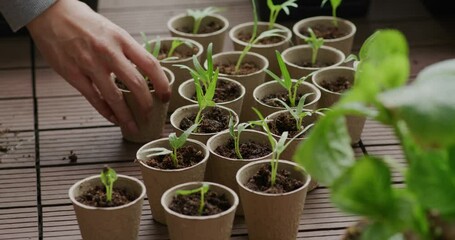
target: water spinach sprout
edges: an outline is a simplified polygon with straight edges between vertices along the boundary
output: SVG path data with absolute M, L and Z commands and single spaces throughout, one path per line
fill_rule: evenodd
M 175 39 L 171 42 L 171 46 L 168 52 L 167 57 L 167 58 L 162 61 L 169 60 L 173 55 L 176 49 L 183 44 L 187 45 L 188 47 L 192 48 L 193 46 L 190 42 L 183 40 L 179 39 Z
M 335 27 L 338 27 L 338 22 L 336 14 L 337 9 L 340 5 L 342 1 L 343 0 L 330 0 L 331 5 L 332 9 L 333 23 Z M 327 0 L 323 0 L 321 4 L 321 8 L 322 7 L 329 1 Z
M 273 2 L 273 0 L 267 0 L 267 5 L 270 11 L 269 24 L 268 29 L 273 29 L 278 16 L 281 10 L 283 10 L 288 16 L 290 13 L 289 7 L 292 7 L 297 8 L 298 6 L 296 2 L 298 0 L 288 0 L 281 4 L 276 4 L 276 6 Z
M 310 46 L 312 50 L 312 58 L 311 60 L 312 66 L 315 66 L 317 59 L 318 52 L 324 43 L 324 39 L 322 38 L 317 38 L 317 37 L 314 32 L 311 28 L 308 28 L 308 31 L 310 35 L 311 36 L 305 39 L 305 40 Z
M 305 101 L 307 97 L 313 95 L 313 93 L 307 93 L 301 97 L 297 106 L 298 107 L 292 108 L 286 104 L 287 103 L 279 99 L 276 99 L 276 101 L 280 102 L 287 110 L 289 112 L 296 122 L 296 126 L 298 131 L 301 132 L 297 135 L 301 135 L 314 125 L 314 124 L 309 125 L 304 128 L 302 123 L 304 118 L 312 115 L 312 112 L 307 110 L 303 109 L 304 104 L 305 106 Z
M 185 196 L 197 193 L 201 194 L 200 195 L 200 203 L 198 211 L 198 215 L 200 216 L 202 215 L 205 204 L 205 195 L 209 190 L 209 186 L 207 183 L 203 183 L 201 187 L 195 189 L 189 190 L 178 190 L 176 191 L 176 195 L 180 195 Z
M 243 158 L 240 151 L 240 136 L 242 132 L 250 126 L 250 124 L 248 123 L 244 123 L 238 124 L 237 129 L 235 129 L 235 125 L 233 117 L 231 116 L 229 120 L 229 133 L 232 138 L 233 138 L 234 142 L 235 153 L 238 159 L 243 159 Z
M 194 20 L 194 24 L 192 33 L 195 34 L 197 34 L 198 33 L 203 19 L 208 16 L 222 11 L 222 8 L 212 7 L 211 6 L 201 10 L 197 9 L 197 10 L 188 9 L 187 11 L 187 15 L 192 17 Z
M 178 165 L 177 150 L 183 146 L 186 142 L 190 134 L 196 129 L 198 125 L 194 123 L 191 127 L 186 130 L 179 136 L 176 135 L 176 133 L 171 133 L 169 136 L 169 143 L 172 149 L 172 150 L 163 147 L 159 147 L 151 148 L 144 150 L 144 153 L 147 153 L 146 158 L 150 158 L 155 156 L 166 155 L 170 154 L 174 167 L 176 167 L 177 169 Z
M 293 82 L 288 70 L 281 55 L 278 51 L 275 51 L 278 62 L 282 76 L 284 76 L 282 78 L 277 76 L 277 75 L 270 71 L 266 69 L 266 73 L 269 75 L 276 81 L 285 88 L 288 92 L 288 96 L 290 103 L 291 108 L 296 106 L 296 102 L 298 86 L 306 79 L 304 78 L 300 79 L 296 82 L 293 85 Z
M 271 37 L 276 37 L 285 38 L 284 34 L 286 30 L 280 29 L 270 29 L 261 33 L 259 36 L 257 36 L 258 22 L 257 12 L 256 7 L 255 0 L 252 0 L 253 10 L 254 21 L 253 22 L 253 28 L 252 35 L 249 42 L 248 43 L 243 50 L 235 66 L 235 72 L 236 74 L 239 70 L 244 58 L 246 55 L 251 49 L 253 45 L 257 44 L 260 40 Z
M 114 183 L 117 179 L 118 178 L 116 172 L 111 168 L 107 166 L 105 166 L 101 172 L 100 179 L 104 186 L 105 186 L 106 192 L 107 203 L 112 201 L 113 187 Z

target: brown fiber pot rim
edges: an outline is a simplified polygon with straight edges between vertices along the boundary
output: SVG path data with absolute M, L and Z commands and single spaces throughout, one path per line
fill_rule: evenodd
M 289 112 L 289 111 L 285 109 L 286 110 L 281 110 L 273 113 L 269 115 L 264 119 L 268 120 L 272 120 L 273 119 L 280 114 Z M 321 116 L 325 115 L 319 112 L 315 112 L 311 110 L 305 109 L 304 110 L 305 111 L 310 112 L 314 112 L 312 113 Z M 298 137 L 294 140 L 303 140 L 308 138 L 307 136 L 305 137 Z M 280 136 L 273 133 L 272 134 L 273 136 L 279 139 L 280 137 Z M 293 138 L 289 138 L 289 137 L 285 140 L 290 140 Z M 310 131 L 311 131 L 311 129 L 307 130 Z M 312 129 L 314 127 L 313 125 Z
M 338 70 L 341 70 L 352 71 L 355 77 L 355 71 L 354 69 L 350 67 L 334 66 L 332 67 L 330 67 L 319 70 L 312 75 L 312 83 L 322 91 L 332 94 L 337 95 L 342 95 L 342 93 L 334 92 L 327 89 L 319 85 L 318 81 L 314 80 L 318 77 L 316 76 L 322 72 Z
M 284 50 L 281 54 L 284 62 L 287 64 L 296 68 L 303 69 L 313 70 L 313 71 L 330 67 L 338 66 L 342 64 L 343 64 L 344 60 L 345 60 L 345 56 L 343 52 L 335 48 L 328 46 L 321 46 L 320 50 L 319 51 L 323 50 L 324 51 L 332 52 L 340 58 L 340 60 L 331 65 L 327 67 L 303 67 L 293 63 L 288 60 L 286 56 L 291 52 L 294 51 L 298 51 L 302 49 L 310 49 L 312 48 L 308 45 L 297 45 Z
M 149 169 L 151 169 L 155 171 L 164 172 L 178 172 L 185 171 L 189 169 L 194 168 L 200 165 L 205 163 L 208 159 L 210 154 L 206 145 L 199 141 L 192 139 L 188 138 L 187 141 L 184 146 L 189 142 L 192 144 L 199 146 L 199 148 L 201 148 L 204 153 L 204 158 L 198 163 L 194 165 L 185 168 L 173 169 L 162 169 L 149 166 L 142 161 L 143 160 L 138 160 L 139 164 Z M 136 159 L 139 159 L 139 153 L 145 149 L 147 149 L 159 142 L 164 142 L 169 143 L 169 138 L 162 138 L 150 142 L 144 145 L 137 151 L 136 155 Z
M 220 132 L 209 138 L 209 139 L 207 142 L 207 147 L 210 152 L 211 155 L 214 155 L 218 157 L 224 159 L 222 160 L 237 162 L 237 161 L 246 162 L 251 162 L 256 161 L 265 157 L 269 157 L 272 156 L 273 152 L 265 156 L 258 158 L 249 159 L 245 159 L 229 158 L 221 155 L 215 152 L 215 150 L 211 148 L 211 145 L 214 140 L 219 137 L 226 134 L 229 134 L 229 130 L 225 130 L 225 131 Z M 262 135 L 267 136 L 267 134 L 256 130 L 251 129 L 247 129 L 243 131 L 243 133 L 248 132 L 256 133 Z M 274 138 L 274 142 L 276 143 L 276 141 Z
M 255 57 L 259 61 L 263 62 L 265 64 L 264 65 L 261 69 L 256 72 L 254 72 L 249 74 L 241 75 L 231 75 L 219 73 L 220 75 L 221 76 L 229 78 L 230 76 L 237 77 L 247 77 L 259 74 L 269 67 L 269 61 L 263 56 L 259 54 L 253 52 L 249 52 L 245 55 L 247 56 L 249 55 Z M 213 55 L 212 58 L 214 59 L 218 57 L 219 59 L 223 58 L 223 56 L 228 55 L 237 55 L 239 56 L 239 58 L 242 53 L 242 51 L 227 51 L 219 53 Z M 207 68 L 207 61 L 204 62 L 204 67 Z M 215 63 L 215 59 L 213 62 Z
M 219 34 L 227 30 L 229 26 L 229 22 L 226 18 L 221 15 L 217 14 L 211 14 L 207 16 L 209 16 L 217 19 L 223 22 L 223 27 L 217 31 L 211 33 L 197 34 L 187 33 L 179 31 L 173 27 L 173 22 L 177 20 L 178 19 L 187 17 L 192 18 L 185 13 L 183 13 L 178 15 L 171 17 L 167 23 L 167 26 L 170 31 L 174 33 L 182 36 L 195 38 L 197 37 L 202 38 L 211 36 Z
M 215 103 L 218 105 L 226 105 L 238 101 L 244 97 L 246 92 L 246 90 L 244 86 L 240 83 L 239 82 L 223 76 L 224 77 L 219 76 L 221 77 L 218 77 L 218 80 L 222 80 L 234 83 L 235 84 L 240 87 L 240 96 L 230 101 Z M 194 80 L 192 79 L 190 79 L 185 81 L 179 86 L 178 91 L 179 95 L 184 99 L 192 103 L 192 104 L 196 104 L 198 103 L 197 100 L 192 100 L 194 99 L 189 98 L 183 94 L 184 88 L 186 88 L 189 84 L 193 83 L 194 85 Z
M 209 182 L 190 182 L 186 183 L 183 183 L 175 186 L 169 189 L 165 192 L 163 194 L 161 198 L 161 204 L 165 211 L 173 215 L 183 219 L 186 219 L 198 221 L 202 221 L 206 220 L 219 218 L 228 214 L 232 213 L 237 207 L 239 203 L 239 198 L 235 192 L 231 189 L 223 185 L 217 183 Z M 165 201 L 165 197 L 175 191 L 183 187 L 191 185 L 201 185 L 203 184 L 206 183 L 212 186 L 216 186 L 225 190 L 234 197 L 234 201 L 232 205 L 229 209 L 228 209 L 218 214 L 211 215 L 207 216 L 190 216 L 178 213 L 174 211 L 169 208 Z
M 328 16 L 315 16 L 317 17 L 312 17 L 303 19 L 296 23 L 294 25 L 292 29 L 294 34 L 300 38 L 302 39 L 306 39 L 307 37 L 301 34 L 300 31 L 302 25 L 306 23 L 315 22 L 325 22 L 329 21 L 332 22 L 333 18 L 334 17 Z M 351 21 L 341 18 L 337 17 L 337 20 L 342 23 L 347 25 L 351 30 L 347 35 L 339 38 L 331 39 L 324 39 L 324 41 L 329 43 L 332 42 L 336 42 L 350 38 L 355 34 L 357 29 L 355 25 Z
M 145 185 L 141 181 L 136 178 L 120 174 L 117 174 L 118 178 L 128 179 L 128 180 L 133 182 L 139 185 L 142 190 L 140 195 L 133 201 L 127 204 L 121 206 L 113 207 L 95 207 L 86 205 L 81 203 L 76 200 L 74 195 L 75 189 L 81 185 L 84 182 L 99 178 L 101 177 L 98 175 L 90 176 L 79 181 L 73 184 L 70 188 L 68 192 L 69 197 L 72 203 L 82 208 L 90 210 L 111 211 L 126 208 L 131 206 L 135 204 L 139 201 L 143 199 L 144 199 L 146 193 L 146 189 Z M 102 185 L 101 180 L 100 181 L 100 185 Z
M 194 40 L 188 38 L 178 37 L 167 37 L 161 38 L 161 37 L 158 39 L 153 39 L 147 42 L 151 43 L 155 43 L 158 41 L 162 42 L 161 43 L 169 41 L 170 42 L 172 42 L 174 40 L 181 40 L 186 42 L 190 42 L 190 43 L 198 48 L 198 52 L 192 55 L 194 55 L 197 57 L 201 56 L 204 50 L 203 46 L 198 42 Z M 159 60 L 159 61 L 163 63 L 173 63 L 175 64 L 187 62 L 192 59 L 192 56 L 187 58 L 172 60 L 165 60 L 167 61 Z M 145 45 L 146 44 L 142 44 L 143 48 Z
M 251 190 L 252 189 L 247 188 L 244 184 L 240 182 L 240 176 L 244 170 L 244 169 L 248 168 L 253 165 L 258 165 L 263 164 L 270 163 L 271 159 L 267 159 L 265 160 L 261 160 L 249 163 L 245 165 L 239 169 L 236 175 L 236 180 L 239 186 L 244 189 L 244 190 L 254 194 L 261 195 L 267 197 L 277 197 L 282 196 L 291 195 L 299 191 L 303 188 L 304 188 L 308 187 L 311 180 L 311 176 L 306 172 L 304 168 L 293 162 L 288 161 L 284 160 L 279 160 L 280 165 L 281 164 L 285 164 L 294 166 L 295 168 L 299 168 L 304 176 L 305 176 L 305 182 L 302 187 L 299 188 L 293 191 L 284 193 L 276 194 L 265 193 Z
M 175 80 L 175 76 L 172 71 L 165 67 L 161 67 L 165 73 L 169 81 L 169 84 L 171 87 Z M 124 90 L 126 89 L 117 88 L 123 93 L 131 93 L 131 91 L 129 90 Z M 116 77 L 115 74 L 112 73 L 111 75 L 111 79 L 114 80 L 115 80 Z M 150 93 L 154 93 L 155 91 L 155 89 L 151 90 L 149 90 Z
M 282 44 L 286 42 L 290 42 L 292 37 L 292 31 L 288 28 L 280 24 L 276 23 L 275 24 L 275 28 L 278 28 L 286 31 L 286 38 L 281 41 L 277 43 L 264 45 L 265 44 L 257 44 L 251 45 L 255 48 L 271 48 L 282 45 Z M 238 44 L 243 46 L 247 46 L 249 44 L 240 40 L 239 40 L 236 34 L 236 33 L 241 30 L 239 29 L 252 27 L 254 23 L 252 22 L 247 22 L 234 26 L 229 32 L 229 36 L 232 41 Z M 268 26 L 268 22 L 258 22 L 258 26 Z

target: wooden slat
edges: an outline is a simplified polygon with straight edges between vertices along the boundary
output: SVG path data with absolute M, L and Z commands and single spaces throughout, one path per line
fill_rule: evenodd
M 367 145 L 389 144 L 398 144 L 399 142 L 397 138 L 396 138 L 392 129 L 391 128 L 371 119 L 367 119 L 365 123 L 364 129 L 361 136 L 362 141 L 364 145 L 369 146 Z
M 31 69 L 11 69 L 9 70 L 0 70 L 0 99 L 9 98 L 19 98 L 32 97 L 32 86 Z
M 35 164 L 35 145 L 34 136 L 33 132 L 18 132 L 16 133 L 10 133 L 0 134 L 0 147 L 7 148 L 7 152 L 0 152 L 0 169 L 6 168 L 17 167 L 33 167 Z
M 0 101 L 0 129 L 9 129 L 10 131 L 33 130 L 33 103 L 32 99 L 15 99 L 13 100 L 4 100 Z
M 99 114 L 88 102 L 84 97 L 78 96 L 72 97 L 50 98 L 43 98 L 38 100 L 39 104 L 39 128 L 42 129 L 69 128 L 73 128 L 93 126 L 101 126 L 112 125 Z
M 0 209 L 0 235 L 2 240 L 11 240 L 18 239 L 16 240 L 31 239 L 38 239 L 38 226 L 37 207 L 30 207 L 32 208 L 8 209 Z
M 21 207 L 30 206 L 36 206 L 36 174 L 34 168 L 30 168 L 26 169 L 4 169 L 0 170 L 0 209 L 5 208 Z
M 31 67 L 30 56 L 30 40 L 26 37 L 11 37 L 9 38 L 0 38 L 0 69 Z
M 80 95 L 80 93 L 76 90 L 69 84 L 60 76 L 56 72 L 49 68 L 43 69 L 37 69 L 36 71 L 37 93 L 37 97 L 48 97 L 65 96 L 69 96 Z
M 403 172 L 402 172 L 406 167 L 407 166 L 402 149 L 400 145 L 392 145 L 388 146 L 367 146 L 366 148 L 368 152 L 369 156 L 370 155 L 385 157 L 395 160 L 394 161 L 395 166 L 392 169 L 392 178 L 393 182 L 398 183 L 403 182 L 404 180 Z M 398 167 L 399 169 L 395 168 Z

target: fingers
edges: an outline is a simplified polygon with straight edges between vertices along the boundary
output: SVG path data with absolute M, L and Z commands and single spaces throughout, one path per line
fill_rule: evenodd
M 126 57 L 136 64 L 136 66 L 148 76 L 153 85 L 156 92 L 160 99 L 165 102 L 169 101 L 171 94 L 171 89 L 167 78 L 158 61 L 143 48 L 128 34 L 121 34 L 125 39 L 124 43 L 122 47 Z

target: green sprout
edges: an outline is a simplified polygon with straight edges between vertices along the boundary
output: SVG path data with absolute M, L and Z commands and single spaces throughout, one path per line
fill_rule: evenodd
M 168 52 L 167 57 L 167 58 L 162 61 L 168 60 L 172 57 L 176 49 L 183 44 L 187 45 L 188 47 L 192 48 L 193 46 L 190 42 L 183 40 L 179 39 L 175 39 L 171 42 L 171 46 Z
M 117 179 L 117 175 L 115 171 L 111 168 L 107 166 L 105 166 L 101 172 L 100 179 L 101 181 L 105 187 L 106 191 L 107 202 L 111 202 L 112 201 L 113 187 L 114 183 Z
M 199 216 L 201 216 L 202 215 L 205 204 L 205 195 L 209 190 L 209 186 L 207 183 L 203 183 L 201 187 L 195 189 L 189 190 L 177 190 L 176 193 L 175 191 L 176 195 L 180 195 L 185 196 L 197 193 L 201 194 L 200 195 L 200 203 L 198 211 Z
M 288 70 L 280 53 L 276 50 L 275 52 L 281 72 L 283 78 L 279 77 L 275 74 L 267 69 L 265 70 L 268 75 L 269 75 L 282 86 L 288 91 L 288 96 L 290 103 L 291 108 L 296 106 L 296 102 L 298 86 L 307 78 L 302 78 L 293 84 L 293 82 Z
M 166 155 L 170 155 L 173 162 L 174 167 L 177 167 L 178 165 L 177 150 L 183 146 L 186 142 L 190 134 L 197 128 L 198 124 L 193 124 L 193 125 L 183 132 L 179 137 L 174 133 L 170 133 L 168 139 L 169 137 L 169 143 L 172 149 L 172 151 L 167 149 L 168 148 L 160 147 L 150 148 L 143 151 L 145 153 L 147 153 L 146 158 L 150 158 L 155 156 Z
M 316 63 L 317 59 L 318 51 L 324 43 L 324 39 L 322 38 L 317 38 L 317 37 L 314 32 L 311 28 L 308 28 L 308 31 L 310 35 L 311 36 L 305 39 L 305 40 L 310 46 L 312 50 L 312 60 L 311 60 L 313 67 Z
M 301 97 L 297 106 L 298 107 L 292 108 L 286 104 L 287 103 L 279 99 L 276 99 L 276 101 L 280 102 L 287 110 L 295 120 L 296 122 L 296 127 L 299 132 L 301 132 L 297 135 L 300 135 L 307 131 L 308 129 L 314 125 L 315 124 L 312 124 L 303 128 L 303 119 L 308 116 L 312 116 L 312 112 L 307 110 L 303 109 L 304 104 L 305 106 L 305 101 L 307 97 L 314 94 L 315 93 L 308 93 Z
M 159 38 L 157 38 L 157 41 L 156 41 L 152 52 L 152 47 L 150 42 L 148 39 L 148 38 L 144 32 L 141 32 L 142 39 L 144 43 L 145 49 L 150 53 L 156 58 L 158 58 L 161 47 L 161 42 Z
M 207 8 L 200 10 L 199 9 L 197 10 L 188 9 L 187 11 L 187 15 L 193 17 L 193 18 L 195 22 L 194 24 L 192 33 L 196 35 L 199 31 L 201 23 L 204 18 L 208 16 L 222 11 L 222 9 L 221 8 L 213 7 L 207 7 Z
M 194 69 L 184 65 L 174 65 L 181 68 L 189 70 L 195 84 L 196 93 L 196 97 L 198 104 L 199 108 L 198 112 L 196 116 L 195 123 L 199 123 L 202 119 L 202 113 L 204 109 L 211 106 L 215 106 L 215 102 L 213 100 L 215 93 L 219 72 L 218 68 L 214 71 L 213 61 L 212 56 L 212 43 L 210 43 L 207 50 L 207 70 L 205 70 L 199 62 L 195 55 L 193 55 L 193 59 Z
M 256 7 L 255 0 L 252 0 L 253 10 L 254 21 L 253 24 L 253 30 L 251 38 L 243 50 L 235 66 L 235 71 L 233 72 L 237 73 L 239 70 L 244 58 L 246 55 L 251 49 L 253 45 L 257 44 L 260 40 L 271 37 L 279 37 L 284 38 L 286 37 L 279 33 L 285 33 L 285 30 L 281 29 L 270 29 L 261 33 L 259 36 L 257 36 L 258 22 L 257 12 Z
M 273 0 L 267 0 L 267 4 L 270 11 L 269 24 L 268 29 L 273 29 L 278 16 L 281 10 L 283 10 L 288 16 L 290 13 L 289 7 L 293 7 L 296 8 L 298 7 L 297 3 L 294 3 L 298 0 L 288 0 L 281 4 L 274 5 Z
M 237 126 L 237 129 L 235 129 L 235 125 L 233 117 L 231 116 L 229 120 L 229 133 L 232 138 L 233 138 L 234 142 L 235 153 L 238 159 L 243 159 L 243 158 L 240 151 L 240 136 L 242 132 L 250 126 L 250 124 L 248 123 L 242 123 Z
M 336 13 L 337 9 L 340 5 L 342 1 L 343 0 L 330 0 L 330 1 L 332 8 L 333 24 L 336 26 L 334 27 L 338 27 L 338 21 Z M 321 6 L 322 7 L 329 1 L 327 0 L 323 0 Z

